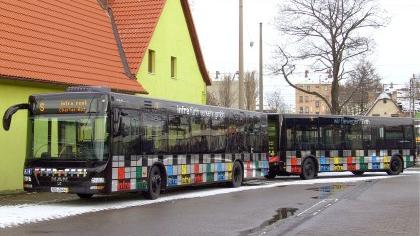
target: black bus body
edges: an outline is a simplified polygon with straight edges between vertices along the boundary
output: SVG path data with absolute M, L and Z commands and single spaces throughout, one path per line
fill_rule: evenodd
M 76 193 L 83 198 L 88 198 L 97 193 L 132 192 L 144 192 L 149 199 L 157 198 L 161 190 L 173 187 L 221 182 L 227 182 L 234 187 L 240 186 L 244 178 L 262 177 L 268 174 L 267 116 L 261 113 L 168 101 L 115 93 L 106 89 L 82 87 L 69 89 L 65 93 L 37 95 L 30 96 L 28 104 L 20 104 L 9 108 L 4 117 L 3 123 L 5 130 L 9 129 L 11 117 L 18 109 L 28 109 L 28 119 L 27 152 L 24 170 L 24 191 L 64 192 Z
M 320 172 L 350 171 L 359 176 L 368 171 L 384 171 L 391 175 L 399 174 L 403 169 L 414 165 L 416 157 L 416 152 L 414 128 L 414 121 L 410 118 L 390 118 L 378 117 L 318 115 L 268 114 L 268 126 L 270 161 L 270 169 L 268 177 L 273 178 L 278 175 L 299 175 L 304 179 L 314 178 Z

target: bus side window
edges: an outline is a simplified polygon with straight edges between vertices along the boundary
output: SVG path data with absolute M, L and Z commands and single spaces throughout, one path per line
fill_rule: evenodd
M 332 130 L 326 127 L 323 127 L 322 130 L 323 143 L 322 141 L 323 145 L 324 143 L 324 148 L 329 149 L 330 149 L 331 146 L 333 141 L 332 140 Z
M 226 120 L 227 135 L 226 146 L 226 153 L 234 153 L 235 151 L 235 141 L 236 125 L 235 120 L 232 114 L 225 118 Z
M 404 140 L 402 149 L 403 148 L 413 148 L 414 135 L 414 131 L 413 126 L 409 125 L 407 125 L 403 127 L 404 133 Z
M 208 117 L 202 117 L 201 120 L 201 130 L 202 134 L 201 149 L 203 153 L 208 153 L 210 150 L 212 140 L 211 135 L 212 135 L 211 130 L 211 119 Z
M 402 148 L 403 145 L 402 145 L 404 137 L 402 126 L 388 126 L 386 127 L 385 128 L 385 145 L 389 148 Z
M 113 148 L 114 146 L 114 153 L 117 155 L 137 155 L 141 153 L 140 126 L 140 115 L 138 112 L 127 110 L 122 111 L 121 121 L 118 133 L 118 135 L 114 137 Z
M 285 144 L 287 150 L 295 150 L 295 134 L 294 123 L 294 119 L 284 119 L 283 121 L 283 125 L 282 129 L 286 130 L 285 131 L 285 135 L 282 135 L 282 139 L 283 137 L 286 142 L 286 146 Z
M 201 123 L 201 116 L 194 116 L 192 117 L 191 118 L 191 129 L 190 148 L 190 153 L 197 154 L 202 153 L 201 151 L 203 146 L 206 145 L 206 141 L 202 127 L 203 127 Z
M 190 129 L 190 120 L 188 116 L 182 115 L 175 115 L 169 114 L 168 133 L 168 152 L 178 154 L 186 154 L 189 149 Z
M 220 153 L 221 153 L 225 152 L 226 144 L 225 133 L 226 135 L 225 120 L 223 119 L 218 118 L 220 119 L 215 119 L 211 120 L 211 146 L 210 148 L 211 152 Z
M 118 134 L 114 137 L 113 142 L 113 155 L 125 155 L 127 151 L 127 139 L 129 138 L 130 130 L 130 119 L 128 115 L 128 114 L 124 115 L 121 115 L 119 129 L 115 131 Z
M 287 149 L 290 150 L 294 149 L 295 147 L 294 137 L 294 133 L 292 129 L 290 128 L 289 127 L 286 131 L 286 135 Z
M 372 145 L 372 130 L 369 124 L 363 124 L 362 126 L 363 144 L 362 143 L 363 149 L 370 149 L 370 148 Z
M 259 153 L 262 152 L 261 143 L 263 140 L 261 139 L 262 135 L 261 132 L 262 132 L 261 128 L 261 124 L 262 120 L 261 121 L 258 117 L 254 117 L 253 120 L 254 129 L 253 131 L 253 135 L 251 136 L 252 140 L 252 146 L 253 150 L 255 153 Z
M 245 150 L 246 134 L 246 118 L 244 114 L 240 114 L 239 117 L 237 125 L 238 129 L 236 142 L 237 148 L 237 152 L 242 153 L 240 152 L 245 152 L 248 150 Z
M 141 148 L 142 146 L 142 154 L 151 154 L 160 153 L 164 154 L 167 150 L 167 119 L 166 114 L 163 113 L 146 111 L 142 115 L 141 124 L 142 134 L 143 132 Z
M 318 129 L 317 120 L 309 119 L 304 118 L 306 119 L 296 119 L 295 122 L 295 148 L 299 150 L 316 150 L 318 147 Z
M 342 149 L 342 131 L 340 126 L 334 125 L 327 125 L 323 127 L 322 132 L 323 141 L 324 147 L 327 150 L 335 150 Z
M 245 141 L 247 130 L 246 132 L 245 121 L 246 120 L 243 114 L 233 114 L 233 116 L 231 119 L 231 124 L 230 122 L 231 127 L 234 127 L 234 131 L 230 136 L 231 141 L 229 141 L 229 145 L 228 149 L 229 149 L 231 153 L 240 153 L 246 151 L 245 148 Z
M 260 152 L 265 153 L 269 152 L 268 151 L 268 122 L 267 117 L 261 116 L 258 121 L 260 126 L 260 136 L 258 139 L 260 147 L 259 148 Z M 276 142 L 278 146 L 279 139 L 278 141 L 278 139 L 279 131 L 277 128 L 276 132 L 278 133 L 274 134 L 277 136 Z
M 130 144 L 131 142 L 129 149 L 130 147 L 130 155 L 137 155 L 141 154 L 141 141 L 140 122 L 140 114 L 137 112 L 135 112 L 131 118 L 130 121 Z
M 343 149 L 355 149 L 353 150 L 359 149 L 363 149 L 362 140 L 362 128 L 360 124 L 352 124 L 350 125 L 344 125 L 344 144 Z

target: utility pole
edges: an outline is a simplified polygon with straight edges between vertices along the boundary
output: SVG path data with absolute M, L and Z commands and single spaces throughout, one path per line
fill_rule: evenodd
M 238 105 L 239 109 L 243 109 L 244 99 L 243 89 L 244 77 L 244 59 L 243 38 L 243 0 L 239 0 L 239 78 L 238 85 L 239 83 L 238 100 Z
M 410 101 L 411 113 L 411 117 L 414 118 L 415 118 L 415 106 L 416 88 L 415 86 L 416 78 L 414 73 L 412 79 L 410 79 Z
M 263 32 L 262 34 L 263 25 L 264 24 L 260 23 L 260 39 L 259 58 L 259 108 L 260 112 L 263 112 L 263 105 L 264 101 L 263 94 Z

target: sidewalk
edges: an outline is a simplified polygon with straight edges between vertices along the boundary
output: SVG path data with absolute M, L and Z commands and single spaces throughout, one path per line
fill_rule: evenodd
M 0 193 L 0 207 L 3 206 L 10 205 L 33 204 L 41 204 L 57 202 L 79 199 L 76 194 L 70 194 L 48 193 L 37 193 L 19 192 L 16 192 L 12 193 Z

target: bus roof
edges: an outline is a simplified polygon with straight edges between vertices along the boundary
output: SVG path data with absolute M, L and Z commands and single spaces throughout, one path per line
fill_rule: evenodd
M 294 114 L 288 113 L 284 114 L 274 113 L 268 113 L 269 116 L 281 116 L 285 118 L 346 118 L 362 118 L 367 119 L 365 118 L 372 119 L 391 119 L 414 120 L 413 118 L 407 117 L 385 117 L 371 116 L 351 115 L 327 115 L 307 114 Z

